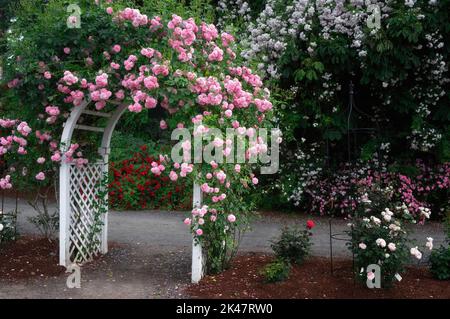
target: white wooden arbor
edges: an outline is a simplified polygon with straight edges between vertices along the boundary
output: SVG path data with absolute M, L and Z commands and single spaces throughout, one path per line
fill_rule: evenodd
M 102 214 L 101 219 L 101 233 L 94 232 L 95 237 L 91 238 L 93 233 L 95 196 L 98 192 L 99 183 L 108 172 L 111 137 L 117 123 L 128 107 L 123 104 L 118 104 L 116 109 L 109 113 L 89 110 L 90 101 L 84 101 L 81 105 L 74 107 L 65 123 L 61 139 L 61 151 L 63 155 L 71 144 L 74 130 L 84 130 L 103 134 L 98 150 L 100 157 L 99 161 L 87 164 L 79 167 L 62 159 L 60 169 L 59 184 L 60 198 L 59 202 L 60 224 L 59 236 L 60 244 L 60 254 L 59 259 L 60 265 L 67 267 L 75 262 L 81 264 L 90 260 L 99 253 L 104 254 L 108 252 L 108 213 Z M 198 283 L 204 274 L 204 260 L 201 246 L 192 240 L 192 282 Z M 79 124 L 81 115 L 107 118 L 107 124 L 104 128 Z M 198 185 L 194 185 L 193 206 L 197 207 L 201 206 L 202 198 L 201 190 Z

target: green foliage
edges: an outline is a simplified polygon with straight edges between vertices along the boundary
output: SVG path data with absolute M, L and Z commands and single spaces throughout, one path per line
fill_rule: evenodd
M 163 1 L 157 0 L 142 0 L 143 3 L 141 7 L 146 12 L 153 12 L 163 18 L 171 18 L 174 13 L 185 18 L 190 17 L 197 19 L 197 21 L 203 21 L 211 23 L 213 22 L 215 17 L 214 13 L 214 9 L 212 5 L 210 0 L 167 0 Z
M 202 228 L 208 233 L 208 241 L 203 241 L 202 246 L 207 256 L 206 272 L 210 274 L 217 274 L 229 268 L 231 261 L 237 253 L 242 237 L 243 233 L 250 228 L 250 223 L 254 216 L 250 213 L 245 214 L 242 212 L 252 212 L 254 209 L 254 204 L 247 200 L 247 196 L 238 192 L 227 193 L 227 199 L 230 195 L 233 200 L 227 201 L 227 207 L 226 212 L 231 212 L 239 217 L 234 223 L 230 223 L 225 219 L 217 219 L 215 223 L 204 224 Z
M 41 188 L 38 190 L 34 200 L 27 202 L 33 208 L 37 215 L 27 218 L 38 230 L 41 235 L 46 238 L 50 241 L 55 239 L 55 236 L 59 228 L 59 211 L 57 208 L 54 212 L 50 211 L 48 203 L 49 201 L 49 192 L 52 188 L 47 187 L 47 189 L 43 189 Z
M 432 274 L 436 279 L 443 280 L 450 280 L 450 246 L 444 247 L 446 246 L 442 246 L 437 249 L 433 250 L 430 257 L 430 263 L 431 265 L 430 270 Z
M 18 4 L 14 1 L 6 0 L 0 0 L 0 55 L 1 55 L 5 52 L 6 48 L 6 41 L 7 37 L 5 35 L 8 29 L 14 14 L 15 8 L 15 6 Z M 0 61 L 0 67 L 1 65 L 1 59 Z
M 296 227 L 285 227 L 282 231 L 280 237 L 276 239 L 271 241 L 271 247 L 275 253 L 276 257 L 280 259 L 297 264 L 301 264 L 305 259 L 309 255 L 311 246 L 310 237 L 312 235 L 309 231 L 305 229 L 303 230 Z
M 127 132 L 115 131 L 112 137 L 111 142 L 111 153 L 109 158 L 111 162 L 119 162 L 125 160 L 130 159 L 130 154 L 132 154 L 139 150 L 143 146 L 145 145 L 149 155 L 155 157 L 159 154 L 161 154 L 160 146 L 156 142 L 151 139 L 145 139 L 140 137 L 136 137 L 132 132 Z
M 447 238 L 447 244 L 441 245 L 438 249 L 434 249 L 431 253 L 429 263 L 430 261 L 430 270 L 433 276 L 434 277 L 440 280 L 450 280 L 450 212 L 444 221 L 444 225 Z
M 0 230 L 0 244 L 15 240 L 17 239 L 17 216 L 18 212 L 17 211 L 5 212 L 1 212 L 0 210 L 0 223 L 2 230 Z
M 286 280 L 289 276 L 291 265 L 286 261 L 282 259 L 277 259 L 277 260 L 267 265 L 261 272 L 263 276 L 266 283 L 271 283 L 280 282 Z
M 220 226 L 224 226 L 222 222 L 211 224 L 211 226 L 207 228 L 210 233 L 208 242 L 203 245 L 207 255 L 206 264 L 206 270 L 208 274 L 217 274 L 229 268 L 231 261 L 237 252 L 240 241 L 241 230 L 239 228 L 232 226 L 224 232 L 222 228 L 220 231 Z

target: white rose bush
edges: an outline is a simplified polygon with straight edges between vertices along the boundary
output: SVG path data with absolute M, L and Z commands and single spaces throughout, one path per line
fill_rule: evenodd
M 448 168 L 449 154 L 448 112 L 450 79 L 449 70 L 449 50 L 445 11 L 449 11 L 449 1 L 408 1 L 400 0 L 380 1 L 268 0 L 255 4 L 249 1 L 254 19 L 243 27 L 245 36 L 239 38 L 243 47 L 242 56 L 259 69 L 284 97 L 284 106 L 276 110 L 276 116 L 289 144 L 284 167 L 286 173 L 281 175 L 275 196 L 281 191 L 282 197 L 292 205 L 323 214 L 355 208 L 356 197 L 352 198 L 347 185 L 340 187 L 338 182 L 351 180 L 361 169 L 372 171 L 366 164 L 386 143 L 391 145 L 390 158 L 378 158 L 380 168 L 394 166 L 403 168 L 398 173 L 409 179 L 399 182 L 414 189 L 409 194 L 430 190 L 421 206 L 432 207 L 436 214 L 442 214 L 448 207 L 448 190 L 448 186 L 441 187 L 438 181 L 424 187 L 409 185 L 415 183 L 413 172 L 424 169 L 442 177 L 445 185 L 450 175 Z M 222 1 L 230 14 L 222 14 L 223 20 L 232 15 L 229 21 L 236 23 L 240 5 L 234 5 L 234 1 Z M 354 103 L 353 112 L 349 114 L 349 102 L 350 80 L 353 84 Z M 297 159 L 298 155 L 315 158 L 305 165 Z M 393 177 L 391 186 L 396 187 L 397 181 Z M 246 19 L 247 13 L 241 12 L 240 18 Z M 322 160 L 321 165 L 315 165 L 316 159 Z M 344 199 L 340 199 L 340 192 L 345 192 Z M 350 146 L 346 137 L 350 134 Z M 313 147 L 316 151 L 308 154 Z M 306 143 L 300 142 L 305 137 Z
M 355 257 L 355 271 L 359 279 L 365 283 L 367 279 L 373 280 L 374 273 L 366 271 L 368 266 L 374 264 L 380 266 L 381 274 L 381 284 L 383 288 L 391 287 L 397 281 L 401 280 L 401 275 L 405 270 L 405 266 L 413 261 L 419 261 L 423 258 L 425 251 L 431 252 L 433 239 L 429 236 L 426 243 L 421 243 L 420 247 L 408 238 L 410 224 L 416 224 L 416 220 L 411 214 L 405 204 L 395 205 L 392 199 L 393 193 L 391 189 L 383 189 L 379 185 L 375 185 L 369 189 L 363 188 L 362 195 L 359 199 L 361 206 L 351 219 L 350 228 L 347 232 L 352 240 L 347 245 Z

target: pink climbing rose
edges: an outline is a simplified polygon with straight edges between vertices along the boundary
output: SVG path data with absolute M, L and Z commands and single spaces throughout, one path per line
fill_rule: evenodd
M 46 177 L 44 173 L 42 172 L 40 172 L 35 176 L 36 180 L 41 181 L 45 180 Z
M 121 50 L 121 46 L 117 44 L 113 46 L 112 51 L 115 53 L 119 53 Z

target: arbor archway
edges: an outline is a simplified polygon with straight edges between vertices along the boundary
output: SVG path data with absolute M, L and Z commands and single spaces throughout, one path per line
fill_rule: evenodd
M 98 151 L 100 157 L 98 161 L 79 166 L 72 162 L 63 161 L 60 166 L 59 173 L 59 203 L 60 223 L 59 238 L 60 242 L 59 257 L 59 264 L 66 267 L 73 263 L 83 263 L 89 261 L 99 253 L 104 254 L 108 252 L 108 197 L 107 192 L 103 193 L 101 182 L 104 176 L 108 174 L 110 147 L 111 138 L 117 123 L 127 109 L 127 105 L 119 103 L 116 109 L 110 113 L 105 112 L 88 110 L 91 101 L 87 100 L 73 108 L 65 124 L 61 138 L 61 152 L 65 153 L 72 141 L 72 137 L 75 130 L 83 130 L 102 134 L 101 140 Z M 204 265 L 201 244 L 192 241 L 192 272 L 191 279 L 193 283 L 198 283 L 203 276 L 203 269 Z M 106 127 L 91 126 L 79 124 L 81 115 L 91 116 L 108 119 Z M 202 202 L 200 185 L 195 184 L 193 190 L 193 208 L 200 207 Z M 98 208 L 95 203 L 100 192 L 104 198 L 105 211 L 98 217 Z M 97 232 L 92 231 L 98 227 L 102 229 Z
M 194 138 L 194 144 L 182 142 L 183 159 L 175 160 L 166 154 L 160 154 L 146 174 L 158 176 L 165 174 L 173 181 L 186 178 L 194 184 L 194 207 L 191 215 L 184 220 L 194 238 L 192 278 L 195 283 L 202 277 L 203 269 L 217 273 L 226 268 L 239 245 L 235 235 L 248 226 L 248 215 L 253 209 L 253 203 L 248 196 L 259 182 L 255 172 L 260 166 L 258 156 L 267 152 L 267 141 L 256 133 L 260 128 L 272 128 L 274 124 L 270 92 L 264 85 L 261 78 L 239 59 L 239 48 L 233 35 L 218 30 L 214 25 L 192 18 L 184 19 L 176 14 L 165 20 L 159 16 L 149 17 L 136 9 L 86 4 L 90 11 L 82 22 L 88 27 L 69 31 L 64 24 L 55 23 L 49 34 L 41 32 L 27 36 L 39 55 L 17 48 L 14 55 L 22 57 L 8 66 L 10 76 L 8 85 L 31 106 L 23 109 L 31 126 L 24 121 L 3 121 L 12 134 L 8 137 L 18 145 L 8 145 L 8 154 L 13 158 L 26 153 L 27 136 L 33 143 L 34 152 L 24 161 L 35 184 L 46 185 L 52 183 L 55 172 L 60 172 L 60 264 L 66 266 L 74 262 L 81 263 L 91 259 L 93 255 L 107 252 L 107 203 L 101 215 L 96 207 L 102 189 L 98 183 L 108 171 L 108 165 L 111 135 L 117 122 L 127 107 L 134 114 L 160 106 L 167 117 L 160 122 L 160 129 L 169 132 L 181 129 Z M 212 141 L 214 157 L 203 162 L 184 158 L 184 152 L 203 154 L 207 146 L 196 149 L 195 136 L 203 135 Z M 91 137 L 78 139 L 73 136 L 75 131 L 104 135 L 93 145 Z M 58 19 L 50 12 L 42 22 L 42 30 L 49 21 L 57 20 L 66 14 L 64 9 Z M 241 157 L 233 162 L 234 150 L 240 145 Z M 98 118 L 90 125 L 83 119 L 88 117 Z M 22 178 L 17 170 L 11 181 Z M 10 185 L 10 175 L 0 182 Z M 53 41 L 48 49 L 48 37 L 59 41 Z

